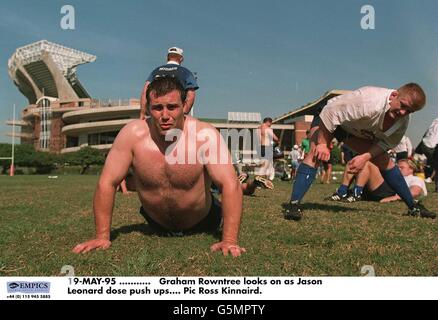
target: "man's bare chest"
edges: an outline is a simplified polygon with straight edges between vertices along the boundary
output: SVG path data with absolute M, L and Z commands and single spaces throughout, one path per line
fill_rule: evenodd
M 144 157 L 140 156 L 134 156 L 134 167 L 135 173 L 141 184 L 145 189 L 152 189 L 157 188 L 191 190 L 203 177 L 204 169 L 202 165 L 198 164 L 169 164 L 163 154 L 159 152 L 149 152 Z

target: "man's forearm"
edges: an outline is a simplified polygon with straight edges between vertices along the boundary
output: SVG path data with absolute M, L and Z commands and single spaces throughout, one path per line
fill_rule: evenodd
M 190 113 L 191 110 L 195 101 L 196 95 L 195 91 L 193 90 L 187 90 L 186 103 L 185 101 L 184 111 L 186 114 Z
M 93 207 L 95 219 L 96 231 L 96 238 L 110 240 L 110 233 L 114 200 L 116 189 L 113 185 L 103 185 L 99 184 L 96 190 L 94 197 Z
M 319 144 L 326 144 L 328 147 L 329 145 L 333 139 L 333 134 L 328 131 L 328 130 L 322 121 L 321 121 L 319 126 L 318 143 Z
M 236 179 L 236 183 L 230 184 L 223 186 L 222 195 L 222 211 L 224 222 L 223 226 L 223 230 L 222 241 L 229 243 L 237 244 L 241 220 L 242 210 L 242 192 L 240 187 Z

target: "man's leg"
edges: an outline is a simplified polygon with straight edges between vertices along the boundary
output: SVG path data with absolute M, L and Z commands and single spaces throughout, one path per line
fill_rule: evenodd
M 355 176 L 354 174 L 349 173 L 349 168 L 347 163 L 344 170 L 341 184 L 335 192 L 330 196 L 326 198 L 326 200 L 341 201 L 347 199 L 348 195 L 349 187 L 352 181 Z
M 120 184 L 120 188 L 122 193 L 125 194 L 129 194 L 126 184 L 126 180 L 124 178 Z
M 399 169 L 390 159 L 388 155 L 385 153 L 376 157 L 371 160 L 380 170 L 383 178 L 387 183 L 400 197 L 411 210 L 414 207 L 415 203 L 409 188 L 406 183 Z
M 292 192 L 288 208 L 286 210 L 285 215 L 285 219 L 290 220 L 301 220 L 301 209 L 299 208 L 299 204 L 301 200 L 310 187 L 315 178 L 317 169 L 316 168 L 317 163 L 315 158 L 316 144 L 318 134 L 317 127 L 312 128 L 310 133 L 311 137 L 311 147 L 309 153 L 305 157 L 303 161 L 299 166 L 296 173 L 296 177 L 294 181 Z
M 257 169 L 255 174 L 258 176 L 267 177 L 269 165 L 269 161 L 265 159 L 262 159 L 261 162 L 261 164 Z
M 254 184 L 254 180 L 250 180 L 249 182 L 241 184 L 241 188 L 244 195 L 253 195 L 257 187 L 255 183 Z
M 367 164 L 368 176 L 365 183 L 364 182 L 363 186 L 367 186 L 368 190 L 373 191 L 379 187 L 384 181 L 384 180 L 378 167 L 369 161 Z
M 325 179 L 327 170 L 326 163 L 324 162 L 322 162 L 320 178 L 320 183 L 323 184 L 325 183 Z
M 379 168 L 383 178 L 386 182 L 400 197 L 404 201 L 408 208 L 408 214 L 414 216 L 419 215 L 423 217 L 435 218 L 435 214 L 427 210 L 423 207 L 420 208 L 415 202 L 408 186 L 398 167 L 397 167 L 386 152 L 370 160 Z M 347 145 L 359 153 L 367 152 L 371 146 L 372 142 L 355 137 L 352 137 L 345 141 Z
M 383 177 L 386 182 L 397 194 L 405 203 L 408 207 L 408 215 L 415 216 L 419 216 L 425 218 L 430 218 L 434 219 L 436 216 L 436 214 L 428 210 L 423 206 L 419 204 L 415 203 L 414 199 L 406 182 L 397 166 L 396 167 L 385 153 L 372 160 L 378 166 L 381 171 Z
M 365 186 L 367 186 L 368 190 L 373 191 L 379 187 L 384 181 L 384 180 L 377 166 L 370 162 L 367 162 L 363 169 L 356 175 L 356 183 L 351 196 L 346 199 L 347 202 L 354 202 L 362 199 L 362 194 Z
M 409 209 L 411 209 L 414 207 L 415 203 L 410 191 L 399 169 L 390 158 L 386 152 L 371 159 L 371 162 L 377 166 L 381 172 L 382 176 L 387 183 L 401 198 L 405 202 Z M 361 154 L 368 151 L 374 142 L 363 139 L 356 137 L 350 137 L 344 142 L 351 148 Z
M 330 160 L 327 165 L 326 176 L 325 182 L 326 184 L 330 184 L 331 183 L 332 169 L 333 168 L 332 163 L 329 162 L 332 160 Z

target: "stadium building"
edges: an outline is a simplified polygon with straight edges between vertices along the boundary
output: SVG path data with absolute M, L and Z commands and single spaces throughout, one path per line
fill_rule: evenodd
M 110 147 L 120 129 L 132 119 L 138 118 L 140 108 L 138 99 L 111 101 L 103 101 L 93 99 L 78 79 L 76 72 L 77 66 L 95 61 L 96 57 L 90 54 L 43 40 L 17 49 L 8 62 L 9 75 L 19 90 L 28 100 L 29 104 L 22 112 L 22 119 L 15 124 L 21 127 L 21 133 L 14 134 L 21 139 L 21 143 L 33 144 L 37 150 L 56 152 L 69 152 L 78 150 L 82 146 L 87 145 L 102 149 L 106 149 Z M 12 125 L 12 120 L 7 123 Z
M 15 134 L 23 144 L 33 144 L 36 150 L 63 153 L 76 151 L 85 146 L 91 146 L 100 149 L 109 149 L 121 128 L 128 122 L 138 118 L 140 108 L 139 99 L 113 100 L 101 100 L 93 99 L 77 77 L 76 68 L 80 65 L 95 61 L 96 56 L 44 40 L 17 48 L 8 62 L 8 69 L 10 77 L 23 95 L 27 98 L 29 105 L 24 108 L 21 115 L 21 120 L 15 121 L 15 125 L 21 127 L 21 132 Z M 290 150 L 295 143 L 300 143 L 310 125 L 313 115 L 332 97 L 345 92 L 336 90 L 327 93 L 316 101 L 274 119 L 273 129 L 281 141 L 282 150 Z M 228 119 L 201 119 L 209 122 L 219 130 L 247 129 L 252 131 L 259 126 L 262 119 L 260 113 L 228 112 Z M 244 146 L 240 142 L 238 150 L 230 150 L 234 152 L 243 152 L 252 146 Z M 12 126 L 12 120 L 6 123 Z

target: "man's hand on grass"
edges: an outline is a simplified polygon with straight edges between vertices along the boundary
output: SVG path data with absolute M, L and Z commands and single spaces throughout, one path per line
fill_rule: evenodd
M 212 252 L 220 251 L 224 254 L 222 255 L 227 256 L 229 252 L 233 257 L 237 257 L 241 255 L 242 253 L 246 252 L 246 249 L 236 244 L 225 242 L 224 241 L 217 243 L 213 244 L 210 248 Z
M 77 254 L 81 253 L 85 253 L 90 251 L 93 250 L 104 250 L 108 249 L 111 245 L 111 241 L 104 239 L 95 239 L 76 245 L 72 251 Z

